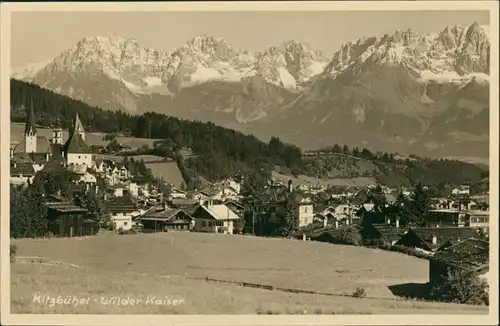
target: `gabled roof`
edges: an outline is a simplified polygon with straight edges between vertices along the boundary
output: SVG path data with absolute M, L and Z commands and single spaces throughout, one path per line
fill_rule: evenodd
M 395 241 L 400 240 L 402 236 L 404 236 L 406 229 L 402 228 L 397 228 L 394 226 L 386 224 L 372 224 L 371 226 L 380 234 L 382 238 L 391 241 Z
M 449 241 L 453 243 L 462 240 L 470 238 L 477 237 L 477 233 L 472 228 L 466 227 L 443 227 L 441 228 L 414 228 L 409 230 L 409 232 L 413 232 L 430 248 L 437 248 Z M 435 245 L 431 242 L 435 235 L 437 242 Z
M 489 243 L 490 242 L 474 238 L 468 238 L 457 243 L 435 254 L 433 259 L 464 269 L 476 269 L 488 266 L 489 262 Z
M 63 149 L 65 153 L 76 153 L 89 154 L 92 152 L 91 151 L 86 143 L 78 132 L 73 132 L 70 137 L 66 142 L 64 145 Z
M 39 154 L 38 153 L 42 154 L 51 153 L 51 149 L 50 144 L 46 137 L 42 136 L 37 136 L 36 139 L 36 146 L 35 153 Z M 13 150 L 15 156 L 17 154 L 22 154 L 26 153 L 26 142 L 24 138 L 23 140 L 16 145 Z
M 204 205 L 200 205 L 197 209 L 202 209 L 209 213 L 209 214 L 213 219 L 218 220 L 236 220 L 240 218 L 237 214 L 233 212 L 230 208 L 225 205 L 221 204 L 217 205 L 211 205 L 208 207 Z
M 225 205 L 229 205 L 231 204 L 238 207 L 238 208 L 243 209 L 244 207 L 244 205 L 234 200 L 229 199 L 224 202 Z
M 43 204 L 45 204 L 47 208 L 54 210 L 61 213 L 82 213 L 87 212 L 87 210 L 81 207 L 75 205 L 68 201 L 63 202 L 57 201 L 48 201 Z
M 149 210 L 140 217 L 141 220 L 149 220 L 147 219 L 156 220 L 160 220 L 169 221 L 179 213 L 182 212 L 187 215 L 188 218 L 193 219 L 190 214 L 181 209 L 172 208 L 168 208 L 165 210 L 159 210 L 151 209 Z
M 11 160 L 12 162 L 21 163 L 27 163 L 44 165 L 48 163 L 47 160 L 47 153 L 20 153 L 18 154 L 14 154 L 13 158 Z
M 197 192 L 208 196 L 214 196 L 220 192 L 221 191 L 220 187 L 216 186 L 213 186 L 199 191 Z
M 32 164 L 30 163 L 16 163 L 14 167 L 14 164 L 11 164 L 10 173 L 11 176 L 34 176 L 35 172 Z
M 113 213 L 122 213 L 133 212 L 137 210 L 137 208 L 134 202 L 129 198 L 124 196 L 125 197 L 114 197 L 107 200 L 106 200 L 105 204 L 106 208 L 107 211 Z
M 391 204 L 396 202 L 397 199 L 396 198 L 392 193 L 384 193 L 385 198 L 387 202 L 387 203 Z

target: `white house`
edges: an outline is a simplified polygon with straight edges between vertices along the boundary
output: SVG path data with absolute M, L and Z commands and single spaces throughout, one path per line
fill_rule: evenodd
M 16 185 L 23 185 L 33 181 L 34 177 L 36 173 L 32 164 L 26 163 L 22 164 L 20 163 L 12 162 L 10 170 L 10 183 Z
M 186 199 L 187 197 L 187 192 L 182 190 L 175 187 L 173 187 L 171 188 L 170 197 L 172 199 Z
M 233 234 L 234 230 L 234 222 L 240 219 L 238 215 L 225 205 L 221 204 L 213 205 L 209 202 L 202 205 L 199 205 L 192 215 L 195 219 L 195 225 L 194 230 L 200 232 L 222 233 L 227 234 Z
M 110 216 L 116 230 L 120 230 L 121 229 L 125 231 L 131 229 L 133 224 L 132 223 L 133 217 L 140 215 L 140 211 L 132 201 L 127 197 L 114 197 L 110 199 L 105 201 L 106 209 Z
M 114 197 L 123 197 L 124 190 L 123 187 L 115 187 L 114 190 L 114 194 L 113 192 Z
M 298 206 L 297 212 L 298 216 L 299 226 L 300 227 L 306 226 L 312 224 L 314 220 L 314 208 L 312 203 L 299 203 Z
M 470 187 L 468 186 L 462 186 L 452 189 L 452 194 L 455 195 L 470 195 Z
M 128 184 L 127 187 L 128 190 L 133 197 L 138 197 L 139 195 L 139 187 L 136 183 L 132 182 Z

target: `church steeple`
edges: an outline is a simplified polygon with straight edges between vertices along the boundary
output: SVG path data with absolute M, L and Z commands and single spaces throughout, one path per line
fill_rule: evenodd
M 33 102 L 33 98 L 31 98 L 30 101 L 28 111 L 27 120 L 25 128 L 25 136 L 36 136 L 37 132 L 36 127 L 36 123 L 34 111 Z
M 37 136 L 36 123 L 33 104 L 33 98 L 31 98 L 29 104 L 27 120 L 25 128 L 25 152 L 30 153 L 37 152 Z
M 75 118 L 73 126 L 72 133 L 76 133 L 75 132 L 79 134 L 84 141 L 86 132 L 79 118 L 79 116 L 77 112 L 76 113 Z

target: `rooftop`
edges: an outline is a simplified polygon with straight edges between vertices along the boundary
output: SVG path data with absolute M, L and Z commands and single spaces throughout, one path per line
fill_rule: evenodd
M 489 264 L 489 242 L 474 238 L 470 238 L 461 241 L 435 254 L 433 258 L 436 260 L 459 267 L 467 269 L 474 269 L 483 267 Z
M 44 203 L 47 207 L 48 208 L 63 213 L 75 213 L 79 212 L 84 213 L 82 212 L 87 212 L 87 210 L 81 207 L 79 207 L 67 201 L 62 202 L 58 201 L 48 201 Z
M 477 237 L 477 233 L 472 228 L 464 227 L 443 227 L 439 228 L 417 228 L 409 229 L 419 236 L 430 248 L 436 248 L 441 246 L 449 241 L 454 242 L 469 238 Z M 435 235 L 437 242 L 434 246 L 432 240 Z
M 105 201 L 105 205 L 108 212 L 116 213 L 125 212 L 133 212 L 137 210 L 137 208 L 134 202 L 129 198 L 125 196 L 123 197 L 113 197 Z
M 85 141 L 78 132 L 73 132 L 70 137 L 66 142 L 63 147 L 64 152 L 67 153 L 78 153 L 87 154 L 91 153 L 91 151 Z
M 172 208 L 167 208 L 166 210 L 164 209 L 159 210 L 153 209 L 148 210 L 148 211 L 141 216 L 140 219 L 149 220 L 147 219 L 156 220 L 169 220 L 180 212 L 184 212 L 187 216 L 191 217 L 190 214 L 189 214 L 184 211 L 180 209 Z

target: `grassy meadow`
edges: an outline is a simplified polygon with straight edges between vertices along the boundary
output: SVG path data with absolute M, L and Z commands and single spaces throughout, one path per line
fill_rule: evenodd
M 171 232 L 158 234 L 118 235 L 104 233 L 94 237 L 83 238 L 11 240 L 18 248 L 18 260 L 11 265 L 11 312 L 16 313 L 79 313 L 156 314 L 225 314 L 229 313 L 254 314 L 415 314 L 487 314 L 488 308 L 411 300 L 406 300 L 394 294 L 396 288 L 411 284 L 422 284 L 428 281 L 428 261 L 397 253 L 358 247 L 280 239 L 271 239 L 231 235 Z M 166 297 L 182 300 L 178 306 L 168 305 L 137 304 L 133 306 L 104 305 L 98 302 L 100 297 L 108 298 L 113 296 L 141 298 L 145 301 L 147 296 Z M 93 298 L 89 303 L 75 306 L 42 304 L 33 300 L 35 293 L 57 296 L 76 296 Z M 307 290 L 318 293 L 291 293 L 244 287 L 234 283 L 209 282 L 206 278 L 228 281 L 264 284 L 279 288 Z M 366 290 L 366 298 L 347 297 L 360 287 Z M 25 257 L 43 257 L 43 262 L 26 262 Z M 54 260 L 65 264 L 50 265 Z

